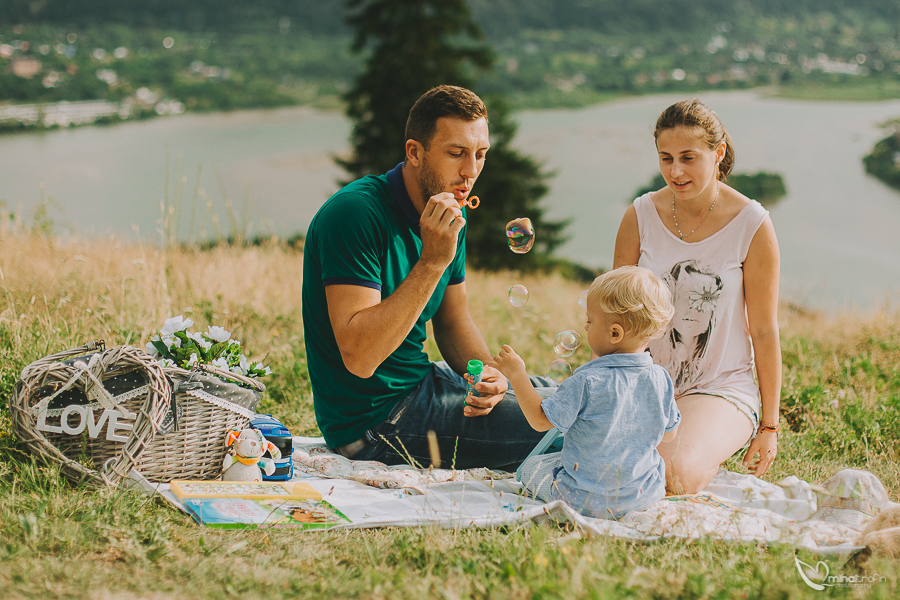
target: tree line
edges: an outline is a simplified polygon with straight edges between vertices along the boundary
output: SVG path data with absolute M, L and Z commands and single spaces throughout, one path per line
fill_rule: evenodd
M 717 0 L 469 0 L 467 4 L 475 21 L 491 36 L 510 36 L 524 30 L 557 29 L 561 30 L 584 29 L 606 33 L 684 31 L 700 30 L 721 21 L 744 20 L 761 17 L 782 18 L 807 16 L 825 12 L 839 15 L 848 11 L 895 22 L 900 20 L 900 4 L 895 0 L 734 0 L 728 3 Z M 349 33 L 343 3 L 332 0 L 267 0 L 260 2 L 229 0 L 42 0 L 4 0 L 0 16 L 0 24 L 39 22 L 79 25 L 115 22 L 138 27 L 169 27 L 187 31 L 212 30 L 245 30 L 258 23 L 288 18 L 292 29 L 320 34 Z

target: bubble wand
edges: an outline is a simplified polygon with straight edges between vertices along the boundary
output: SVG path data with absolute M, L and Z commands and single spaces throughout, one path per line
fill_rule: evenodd
M 465 206 L 471 209 L 475 209 L 479 206 L 480 202 L 479 198 L 477 196 L 473 196 L 467 199 L 459 201 L 460 208 L 461 207 Z

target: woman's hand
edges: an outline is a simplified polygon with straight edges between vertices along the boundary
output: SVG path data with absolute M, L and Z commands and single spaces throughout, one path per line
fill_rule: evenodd
M 742 462 L 751 474 L 760 477 L 766 473 L 776 458 L 777 452 L 777 434 L 773 431 L 761 430 L 751 442 Z M 757 455 L 757 459 L 753 460 Z

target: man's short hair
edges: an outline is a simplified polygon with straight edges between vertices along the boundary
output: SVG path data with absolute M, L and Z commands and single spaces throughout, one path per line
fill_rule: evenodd
M 593 306 L 604 312 L 617 315 L 626 332 L 638 339 L 653 339 L 663 334 L 674 313 L 671 291 L 654 273 L 645 268 L 636 266 L 623 266 L 605 273 L 594 280 L 588 292 L 588 306 Z
M 405 135 L 406 140 L 412 139 L 420 143 L 428 150 L 436 131 L 438 118 L 449 117 L 458 118 L 468 121 L 474 121 L 481 118 L 487 119 L 487 110 L 482 100 L 470 90 L 457 86 L 441 85 L 430 90 L 421 96 L 410 110 L 406 126 Z

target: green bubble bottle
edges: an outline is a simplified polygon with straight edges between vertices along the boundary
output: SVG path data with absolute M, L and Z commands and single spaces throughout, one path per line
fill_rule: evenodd
M 484 364 L 482 361 L 473 359 L 467 362 L 467 371 L 465 375 L 466 383 L 466 390 L 467 396 L 479 397 L 480 393 L 476 390 L 474 386 L 481 381 Z

